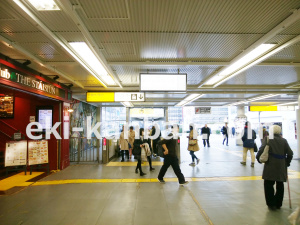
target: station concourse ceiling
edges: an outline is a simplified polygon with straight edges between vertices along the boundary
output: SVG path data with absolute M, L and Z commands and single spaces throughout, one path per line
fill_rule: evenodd
M 139 91 L 139 73 L 187 73 L 187 92 L 145 92 L 145 102 L 133 103 L 138 107 L 157 107 L 174 106 L 190 94 L 204 94 L 199 98 L 186 106 L 224 106 L 244 101 L 243 105 L 279 104 L 297 102 L 300 85 L 300 0 L 253 0 L 249 1 L 233 0 L 116 0 L 54 0 L 60 10 L 38 11 L 29 0 L 1 0 L 0 9 L 0 53 L 20 62 L 31 61 L 29 67 L 51 78 L 55 75 L 59 76 L 58 83 L 73 84 L 72 91 L 75 98 L 85 101 L 86 91 Z M 78 56 L 70 47 L 70 42 L 86 42 L 101 61 L 116 83 L 112 85 L 107 83 L 106 87 L 93 76 L 90 69 L 78 61 Z M 272 48 L 247 64 L 239 71 L 225 77 L 219 85 L 209 84 L 209 80 L 217 76 L 236 61 L 261 44 L 272 44 Z M 273 97 L 251 102 L 246 100 L 274 93 Z M 121 106 L 121 103 L 96 103 L 100 106 Z

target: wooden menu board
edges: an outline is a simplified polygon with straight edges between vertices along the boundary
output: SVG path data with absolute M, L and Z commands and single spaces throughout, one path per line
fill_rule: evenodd
M 25 140 L 23 141 L 11 141 L 6 143 L 5 158 L 5 167 L 14 166 L 26 165 L 27 159 L 27 141 Z
M 43 164 L 48 163 L 48 141 L 46 140 L 40 140 L 38 141 L 29 141 L 28 144 L 28 151 L 29 165 Z

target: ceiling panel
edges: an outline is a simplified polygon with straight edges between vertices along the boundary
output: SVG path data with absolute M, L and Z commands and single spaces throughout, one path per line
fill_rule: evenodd
M 282 85 L 292 83 L 298 81 L 300 77 L 300 67 L 296 67 L 284 66 L 286 67 L 278 66 L 255 66 L 227 81 L 225 84 L 230 84 L 239 85 L 243 84 L 254 85 Z
M 290 26 L 288 27 L 279 34 L 288 35 L 299 35 L 300 33 L 300 20 L 297 21 Z
M 157 60 L 164 61 L 168 60 L 187 61 L 229 61 L 240 53 L 261 36 L 260 34 L 215 34 L 179 33 L 161 33 L 149 32 L 145 33 L 127 32 L 92 32 L 92 34 L 99 46 L 105 49 L 103 53 L 108 61 L 136 61 Z M 111 54 L 112 51 L 115 54 Z
M 213 0 L 207 1 L 191 0 L 187 1 L 165 0 L 164 1 L 158 0 L 132 0 L 128 1 L 128 12 L 126 15 L 126 1 L 121 0 L 108 1 L 78 0 L 84 9 L 79 11 L 86 25 L 90 31 L 149 31 L 172 32 L 197 32 L 240 33 L 266 33 L 279 23 L 285 18 L 292 14 L 291 9 L 296 9 L 300 7 L 300 0 L 271 0 L 253 0 L 249 1 L 233 0 Z M 73 4 L 77 1 L 72 0 Z
M 284 49 L 266 60 L 265 62 L 289 62 L 287 63 L 294 62 L 300 62 L 300 43 L 298 43 L 296 44 L 291 46 Z

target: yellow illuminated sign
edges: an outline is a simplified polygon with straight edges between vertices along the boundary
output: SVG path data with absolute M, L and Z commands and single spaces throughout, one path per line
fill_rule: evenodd
M 277 111 L 277 106 L 250 106 L 250 111 Z
M 87 92 L 87 97 L 86 95 L 87 102 L 114 102 L 114 92 Z

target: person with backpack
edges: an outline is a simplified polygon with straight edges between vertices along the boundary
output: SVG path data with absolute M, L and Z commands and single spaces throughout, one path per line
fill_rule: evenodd
M 243 161 L 239 163 L 243 164 L 241 165 L 246 165 L 246 161 L 247 155 L 248 150 L 250 150 L 251 156 L 251 167 L 254 167 L 255 160 L 254 149 L 255 141 L 256 137 L 256 133 L 253 129 L 248 129 L 248 124 L 249 126 L 248 120 L 245 124 L 244 131 L 242 138 L 243 144 Z M 252 134 L 251 135 L 247 132 L 250 130 Z
M 260 157 L 263 153 L 266 145 L 269 145 L 269 152 L 268 161 L 264 165 L 262 179 L 264 179 L 264 187 L 265 197 L 266 203 L 270 210 L 280 209 L 282 205 L 284 194 L 284 186 L 283 182 L 287 182 L 287 167 L 289 167 L 293 156 L 293 152 L 290 147 L 286 139 L 281 137 L 281 127 L 277 125 L 273 125 L 270 130 L 270 134 L 273 131 L 273 137 L 270 135 L 270 137 L 265 137 L 259 150 L 256 156 L 256 158 L 260 164 Z M 274 185 L 276 182 L 276 193 L 274 190 Z
M 161 145 L 164 151 L 164 161 L 163 165 L 160 170 L 158 177 L 159 182 L 163 184 L 165 183 L 164 179 L 163 179 L 165 174 L 170 166 L 172 166 L 173 170 L 177 177 L 180 185 L 188 184 L 188 181 L 185 181 L 185 178 L 180 169 L 177 154 L 176 156 L 176 151 L 177 139 L 175 139 L 173 133 L 170 133 L 167 139 L 162 140 L 157 143 Z M 176 129 L 176 125 L 175 128 L 173 129 Z

